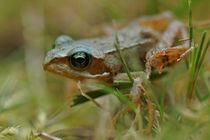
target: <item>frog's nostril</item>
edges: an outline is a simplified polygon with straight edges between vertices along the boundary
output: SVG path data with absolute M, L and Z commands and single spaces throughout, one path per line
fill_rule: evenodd
M 58 37 L 57 38 L 54 43 L 53 46 L 53 48 L 65 45 L 65 44 L 69 44 L 73 42 L 74 40 L 70 37 L 66 35 L 62 35 Z

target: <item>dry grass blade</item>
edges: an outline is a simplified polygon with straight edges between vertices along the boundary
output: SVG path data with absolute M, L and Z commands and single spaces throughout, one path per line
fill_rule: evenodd
M 78 88 L 79 89 L 82 96 L 83 96 L 92 102 L 98 107 L 102 109 L 104 109 L 102 105 L 101 105 L 92 98 L 83 92 L 83 91 L 81 87 L 80 80 L 77 84 Z

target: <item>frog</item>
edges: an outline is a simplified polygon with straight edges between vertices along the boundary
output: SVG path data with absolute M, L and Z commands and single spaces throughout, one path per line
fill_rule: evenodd
M 183 23 L 175 18 L 171 12 L 164 12 L 160 14 L 151 16 L 144 16 L 132 21 L 125 26 L 115 32 L 108 33 L 100 37 L 90 38 L 85 39 L 73 40 L 70 36 L 64 35 L 59 36 L 54 42 L 53 49 L 48 52 L 45 58 L 43 66 L 45 70 L 74 80 L 81 81 L 91 79 L 99 80 L 112 83 L 117 75 L 124 72 L 123 65 L 119 58 L 118 54 L 114 45 L 116 41 L 116 33 L 119 40 L 120 49 L 124 55 L 128 65 L 135 61 L 137 65 L 141 65 L 149 77 L 152 70 L 156 69 L 160 72 L 166 67 L 173 65 L 180 61 L 189 49 L 188 41 L 186 41 L 188 37 L 188 33 L 186 28 Z M 179 41 L 180 40 L 186 40 L 184 41 Z
M 157 15 L 149 16 L 144 16 L 130 22 L 125 26 L 118 29 L 114 28 L 112 33 L 104 31 L 104 35 L 99 37 L 74 40 L 70 36 L 62 35 L 57 38 L 54 43 L 53 49 L 48 52 L 45 58 L 43 66 L 44 70 L 78 81 L 78 82 L 88 80 L 97 80 L 113 84 L 116 80 L 125 78 L 126 76 L 124 68 L 126 63 L 134 78 L 133 85 L 130 90 L 130 98 L 133 103 L 140 105 L 141 111 L 145 111 L 147 112 L 142 114 L 148 114 L 148 121 L 145 130 L 147 134 L 151 133 L 155 118 L 155 108 L 149 95 L 143 85 L 144 78 L 135 73 L 141 68 L 146 72 L 146 80 L 150 78 L 151 71 L 156 70 L 161 73 L 164 68 L 172 66 L 182 60 L 188 53 L 190 49 L 187 29 L 183 23 L 175 18 L 171 12 L 164 12 Z M 116 43 L 122 53 L 125 60 L 125 63 L 120 59 L 119 52 L 117 52 Z M 140 66 L 137 68 L 134 66 Z

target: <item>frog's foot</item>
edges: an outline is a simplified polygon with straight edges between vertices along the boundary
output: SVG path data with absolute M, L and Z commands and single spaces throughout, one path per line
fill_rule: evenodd
M 180 39 L 187 39 L 188 37 L 186 29 L 182 23 L 176 20 L 171 23 L 163 34 L 161 39 L 155 48 L 151 49 L 146 55 L 146 71 L 148 74 L 149 75 L 152 67 L 157 69 L 160 73 L 164 67 L 172 65 L 176 63 L 182 59 L 191 49 L 188 48 L 189 42 L 188 40 L 182 41 L 184 42 L 178 42 L 181 44 L 177 45 L 175 44 L 177 43 L 176 41 Z
M 143 85 L 143 79 L 142 81 L 139 77 L 135 79 L 134 80 L 133 86 L 130 92 L 130 97 L 132 101 L 133 102 L 138 106 L 140 107 L 140 110 L 142 114 L 147 114 L 142 116 L 146 122 L 146 126 L 144 130 L 145 134 L 151 134 L 154 123 L 155 117 L 155 107 L 150 96 L 148 94 Z
M 142 116 L 143 120 L 144 123 L 145 121 L 144 133 L 147 134 L 151 134 L 153 126 L 154 126 L 155 114 L 155 107 L 151 99 L 151 98 L 146 91 L 143 84 L 143 81 L 145 81 L 145 78 L 142 79 L 140 77 L 136 77 L 135 79 L 134 77 L 134 82 L 132 87 L 130 91 L 129 97 L 132 102 L 133 102 L 136 107 L 136 108 L 140 108 L 140 112 Z M 132 109 L 128 107 L 126 107 L 121 111 L 116 114 L 113 119 L 113 126 L 115 127 L 119 118 L 123 117 L 124 116 L 128 113 L 134 113 Z M 133 73 L 134 75 L 138 75 L 138 73 Z M 123 76 L 125 75 L 120 75 Z M 139 111 L 135 112 L 136 113 Z M 144 76 L 145 77 L 145 73 Z

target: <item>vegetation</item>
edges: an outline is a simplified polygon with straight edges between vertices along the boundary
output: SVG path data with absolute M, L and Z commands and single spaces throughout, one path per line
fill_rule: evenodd
M 18 0 L 16 1 L 4 1 L 0 6 L 0 50 L 0 114 L 0 139 L 34 140 L 49 139 L 55 140 L 98 139 L 134 140 L 145 139 L 157 140 L 172 139 L 190 139 L 194 140 L 201 139 L 210 139 L 210 101 L 209 97 L 210 93 L 210 79 L 208 48 L 210 46 L 209 29 L 209 8 L 210 4 L 209 0 L 180 0 L 176 1 L 156 0 L 134 0 L 131 2 L 124 0 L 101 0 L 79 1 L 67 0 L 55 2 L 47 0 L 43 1 L 39 0 L 35 1 Z M 173 67 L 167 69 L 167 73 L 162 76 L 150 81 L 145 80 L 144 85 L 147 95 L 143 96 L 151 106 L 145 107 L 149 110 L 155 108 L 155 112 L 154 116 L 148 115 L 149 111 L 141 112 L 141 108 L 136 107 L 127 97 L 126 90 L 120 90 L 102 83 L 96 83 L 93 85 L 103 90 L 98 91 L 111 95 L 97 98 L 95 102 L 91 101 L 83 104 L 79 104 L 81 100 L 74 95 L 78 90 L 75 82 L 67 79 L 44 72 L 42 68 L 44 53 L 51 48 L 51 44 L 56 36 L 62 34 L 68 34 L 77 39 L 100 34 L 97 30 L 103 24 L 115 20 L 120 22 L 125 20 L 129 21 L 139 16 L 147 14 L 155 14 L 167 10 L 171 10 L 179 19 L 185 23 L 189 30 L 190 40 L 189 46 L 193 48 L 184 61 L 182 61 Z M 145 133 L 148 123 L 151 118 L 153 118 L 151 132 Z M 74 98 L 77 105 L 70 107 Z M 130 89 L 130 85 L 123 85 L 122 88 Z M 84 83 L 84 85 L 93 89 L 92 85 Z M 130 113 L 125 113 L 127 108 Z

